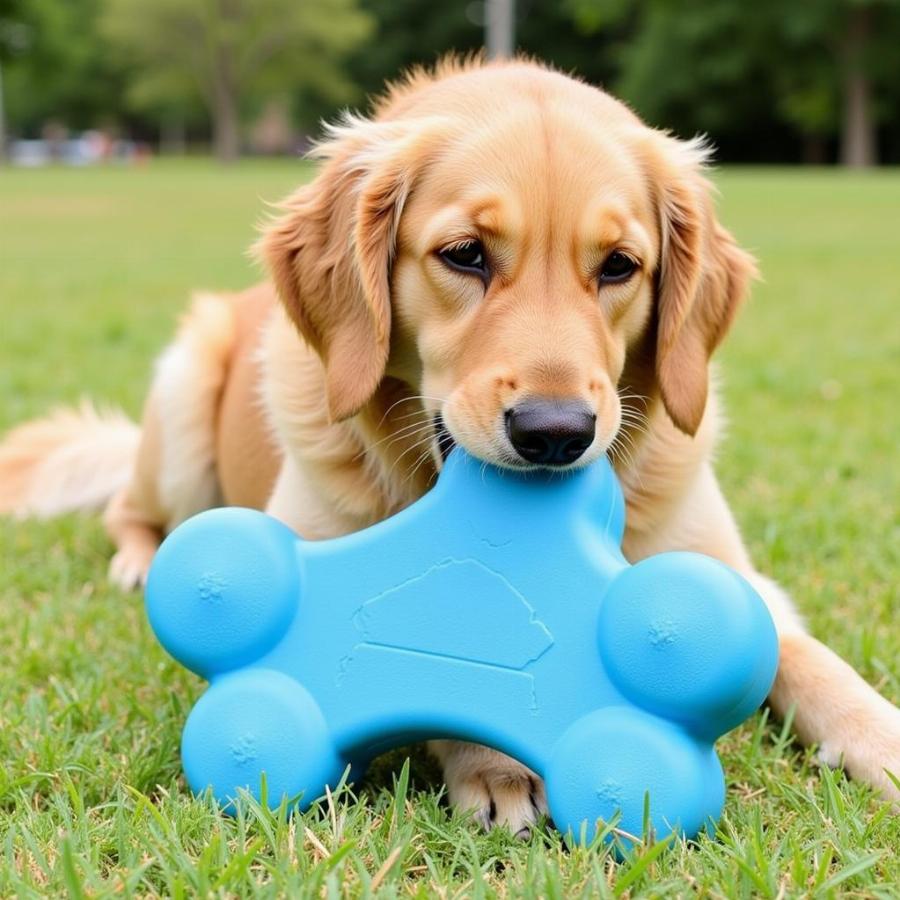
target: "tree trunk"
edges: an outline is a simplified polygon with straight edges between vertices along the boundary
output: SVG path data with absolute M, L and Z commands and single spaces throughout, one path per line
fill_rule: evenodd
M 500 59 L 512 57 L 515 46 L 515 0 L 487 0 L 485 7 L 485 41 L 489 59 Z
M 219 161 L 227 163 L 235 161 L 240 156 L 240 144 L 238 98 L 229 63 L 224 52 L 219 52 L 214 78 L 212 111 L 214 151 Z
M 843 43 L 843 69 L 842 78 L 843 106 L 841 142 L 841 161 L 843 165 L 854 168 L 865 168 L 877 165 L 877 152 L 875 126 L 871 105 L 871 87 L 869 77 L 865 70 L 865 55 L 871 31 L 871 16 L 869 7 L 854 6 L 850 13 L 850 19 Z
M 827 161 L 827 148 L 825 139 L 821 134 L 815 133 L 806 133 L 803 138 L 803 164 L 813 166 L 823 166 Z
M 2 62 L 0 62 L 0 164 L 6 159 L 6 135 L 5 114 L 3 85 L 2 68 Z
M 187 151 L 187 138 L 184 118 L 180 113 L 165 117 L 160 130 L 160 151 L 161 155 L 180 156 L 185 155 Z

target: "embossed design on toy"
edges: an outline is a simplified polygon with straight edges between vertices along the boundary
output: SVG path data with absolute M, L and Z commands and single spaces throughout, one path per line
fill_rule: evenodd
M 241 787 L 257 792 L 264 771 L 270 804 L 300 796 L 305 807 L 340 778 L 349 760 L 366 759 L 387 747 L 428 737 L 455 737 L 486 743 L 515 756 L 545 779 L 551 816 L 560 829 L 592 839 L 598 822 L 618 814 L 621 831 L 640 835 L 647 794 L 655 833 L 676 829 L 692 836 L 718 817 L 724 798 L 724 779 L 712 742 L 759 706 L 774 679 L 778 648 L 774 628 L 762 601 L 742 578 L 716 561 L 688 552 L 663 554 L 630 566 L 620 554 L 625 504 L 606 460 L 559 479 L 542 473 L 500 473 L 455 449 L 432 492 L 391 519 L 345 538 L 307 543 L 261 512 L 217 509 L 188 520 L 165 541 L 154 562 L 147 585 L 147 613 L 160 640 L 174 657 L 212 682 L 184 725 L 183 757 L 188 783 L 198 792 L 209 786 L 226 805 Z
M 396 649 L 419 653 L 437 660 L 446 658 L 503 669 L 521 671 L 540 658 L 553 644 L 552 635 L 523 595 L 502 575 L 474 559 L 446 559 L 417 577 L 368 599 L 353 615 L 351 620 L 363 639 L 360 643 L 389 651 Z M 460 621 L 458 582 L 460 575 L 470 589 L 488 598 L 484 612 L 488 617 L 474 632 L 469 621 Z M 439 630 L 421 623 L 423 596 L 428 596 L 427 613 L 429 620 L 441 622 Z M 502 638 L 511 629 L 521 629 L 517 644 L 503 643 Z M 452 580 L 440 577 L 451 571 L 457 578 Z
M 650 643 L 656 648 L 663 649 L 672 644 L 677 640 L 678 630 L 676 623 L 671 619 L 661 619 L 650 623 L 648 630 L 648 635 Z
M 617 805 L 622 801 L 624 792 L 622 785 L 612 779 L 607 778 L 601 781 L 596 790 L 596 794 L 599 799 L 605 803 Z
M 248 732 L 243 735 L 230 745 L 229 749 L 234 759 L 238 765 L 244 766 L 256 760 L 258 756 L 257 740 L 255 734 Z
M 211 572 L 202 574 L 198 581 L 198 595 L 203 601 L 213 602 L 222 600 L 223 595 L 228 583 L 220 576 Z

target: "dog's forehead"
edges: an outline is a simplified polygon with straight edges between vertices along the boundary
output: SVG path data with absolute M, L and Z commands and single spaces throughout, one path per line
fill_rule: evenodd
M 488 215 L 494 230 L 514 229 L 519 220 L 527 220 L 534 226 L 551 225 L 550 218 L 569 221 L 573 228 L 581 227 L 586 207 L 606 206 L 640 218 L 650 213 L 652 195 L 640 155 L 637 129 L 633 124 L 605 123 L 568 108 L 550 109 L 539 106 L 524 106 L 471 131 L 464 131 L 443 147 L 423 173 L 419 194 L 432 206 L 454 206 L 471 212 L 472 217 Z
M 582 165 L 565 167 L 564 171 L 588 174 L 596 168 L 609 171 L 616 177 L 638 176 L 640 172 L 635 153 L 643 127 L 628 121 L 623 122 L 617 116 L 581 109 L 570 103 L 535 103 L 516 103 L 506 111 L 472 128 L 461 127 L 454 139 L 445 144 L 445 157 L 449 162 L 477 159 L 486 170 L 516 178 L 524 173 L 537 174 L 540 169 L 563 170 L 562 164 L 576 162 Z

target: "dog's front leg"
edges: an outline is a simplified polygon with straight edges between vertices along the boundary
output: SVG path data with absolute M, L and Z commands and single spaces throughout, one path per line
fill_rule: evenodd
M 442 765 L 450 803 L 459 810 L 473 811 L 478 822 L 486 829 L 504 825 L 517 837 L 527 837 L 538 817 L 548 811 L 543 783 L 533 772 L 512 758 L 492 749 L 476 744 L 460 741 L 440 740 L 429 742 L 429 748 Z
M 874 786 L 896 804 L 900 804 L 900 790 L 888 773 L 900 780 L 900 710 L 883 697 L 849 665 L 830 649 L 800 628 L 789 628 L 780 634 L 779 670 L 769 700 L 775 712 L 783 717 L 793 710 L 793 728 L 803 744 L 818 744 L 818 759 L 830 766 L 843 766 L 850 776 Z M 764 598 L 768 600 L 781 589 L 768 579 L 752 572 L 745 573 Z
M 874 786 L 896 805 L 900 806 L 900 790 L 887 773 L 900 780 L 900 710 L 880 695 L 836 654 L 808 634 L 798 633 L 782 636 L 779 672 L 770 697 L 773 708 L 782 715 L 794 707 L 794 730 L 805 744 L 819 744 L 818 759 L 831 766 L 842 765 L 851 776 Z

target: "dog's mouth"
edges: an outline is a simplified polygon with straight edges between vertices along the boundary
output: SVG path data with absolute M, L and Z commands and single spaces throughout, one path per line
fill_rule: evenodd
M 442 462 L 446 461 L 450 453 L 456 445 L 456 441 L 447 428 L 442 417 L 441 413 L 435 413 L 433 421 L 433 425 L 437 447 L 441 457 Z
M 446 461 L 453 449 L 457 446 L 457 442 L 447 427 L 440 412 L 434 414 L 433 421 L 433 427 L 436 445 L 441 458 L 442 463 Z M 497 459 L 483 460 L 508 469 L 529 471 L 539 469 L 542 467 L 529 464 L 512 454 Z M 565 470 L 569 470 L 573 467 L 565 467 Z

